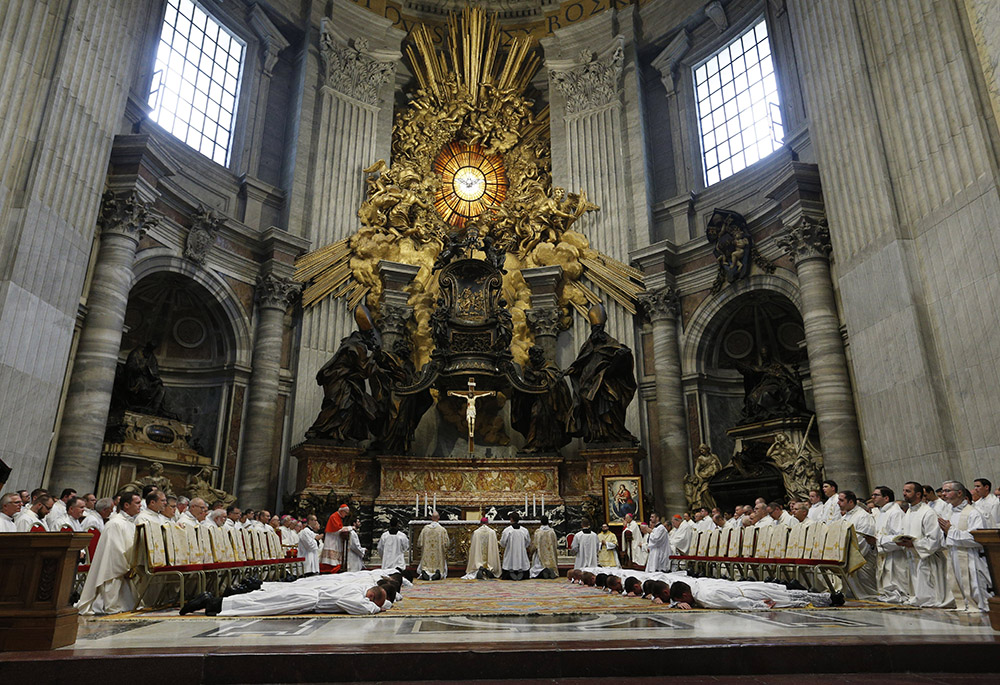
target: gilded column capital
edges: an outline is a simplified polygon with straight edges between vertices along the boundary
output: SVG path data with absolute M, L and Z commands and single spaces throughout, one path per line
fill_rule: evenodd
M 205 263 L 208 253 L 215 242 L 217 233 L 223 221 L 222 217 L 218 216 L 215 212 L 200 203 L 198 208 L 193 215 L 193 220 L 186 239 L 184 251 L 184 257 L 200 265 Z
M 136 191 L 117 193 L 109 190 L 104 193 L 98 219 L 98 224 L 102 235 L 114 234 L 124 236 L 139 241 L 149 229 L 157 225 L 158 220 L 150 209 L 151 203 L 142 201 Z
M 580 51 L 580 65 L 566 69 L 551 69 L 549 73 L 551 83 L 565 96 L 567 114 L 572 115 L 599 109 L 618 100 L 620 96 L 620 82 L 622 74 L 624 58 L 623 38 L 619 37 L 615 49 L 605 57 L 600 57 L 590 50 Z
M 779 234 L 775 243 L 789 255 L 793 263 L 797 265 L 802 262 L 812 259 L 828 259 L 832 248 L 828 224 L 825 218 L 815 219 L 808 216 L 802 216 L 799 221 L 789 226 Z
M 302 288 L 302 284 L 289 278 L 278 277 L 272 273 L 267 273 L 258 277 L 255 292 L 257 302 L 259 307 L 278 309 L 283 311 L 289 307 L 299 295 Z
M 667 286 L 658 289 L 641 293 L 637 298 L 641 311 L 653 322 L 665 320 L 674 321 L 680 312 L 680 302 L 675 288 Z
M 525 317 L 531 331 L 537 336 L 557 336 L 560 328 L 561 310 L 557 307 L 541 307 L 529 309 L 525 311 Z
M 369 105 L 379 105 L 379 91 L 393 76 L 395 72 L 394 62 L 375 59 L 368 54 L 368 41 L 364 38 L 355 38 L 352 45 L 341 44 L 330 30 L 328 21 L 324 20 L 321 27 L 320 40 L 320 55 L 323 66 L 325 85 L 343 94 Z

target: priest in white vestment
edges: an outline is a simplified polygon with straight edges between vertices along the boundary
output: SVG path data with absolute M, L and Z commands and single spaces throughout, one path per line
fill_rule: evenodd
M 635 521 L 632 513 L 625 514 L 623 533 L 623 551 L 627 556 L 628 561 L 634 564 L 644 567 L 646 561 L 645 538 L 641 530 L 639 523 Z
M 697 538 L 697 532 L 693 524 L 689 521 L 685 520 L 679 515 L 674 515 L 671 521 L 671 527 L 668 531 L 668 536 L 671 549 L 678 555 L 686 555 L 693 552 L 692 548 Z
M 351 526 L 347 548 L 347 559 L 346 568 L 347 572 L 352 572 L 364 570 L 364 557 L 368 550 L 361 546 L 358 533 L 360 529 L 361 521 L 357 517 Z
M 54 499 L 51 495 L 45 494 L 41 494 L 37 498 L 30 506 L 23 506 L 20 512 L 15 519 L 16 532 L 30 532 L 32 528 L 39 527 L 46 531 L 49 531 L 43 519 L 50 511 Z
M 966 488 L 962 483 L 955 481 L 945 481 L 942 490 L 942 497 L 953 507 L 948 519 L 940 518 L 939 523 L 946 536 L 945 544 L 949 555 L 954 579 L 957 586 L 955 597 L 959 609 L 974 612 L 988 612 L 990 576 L 986 558 L 982 556 L 983 548 L 972 536 L 971 531 L 985 528 L 986 524 L 981 512 L 969 503 L 965 496 Z
M 81 520 L 83 518 L 85 507 L 85 499 L 73 496 L 68 499 L 63 510 L 63 514 L 51 520 L 50 525 L 50 530 L 57 531 L 83 532 L 84 530 Z M 46 521 L 49 522 L 49 517 L 46 517 Z
M 423 580 L 439 580 L 447 577 L 448 568 L 447 561 L 447 551 L 449 544 L 449 535 L 443 526 L 439 524 L 440 516 L 436 511 L 431 514 L 431 523 L 425 526 L 421 531 L 417 541 L 417 546 L 421 548 L 421 560 L 417 569 L 418 577 Z
M 531 541 L 530 535 L 526 528 L 520 525 L 520 516 L 516 511 L 509 514 L 510 526 L 504 529 L 500 539 L 500 546 L 503 550 L 502 565 L 502 578 L 509 580 L 522 580 L 528 578 L 528 574 L 531 564 L 528 552 Z
M 582 529 L 574 537 L 570 549 L 570 553 L 575 556 L 574 568 L 586 568 L 598 566 L 598 558 L 599 542 L 597 534 L 592 531 L 588 520 L 582 521 Z
M 544 515 L 540 517 L 541 525 L 535 532 L 532 543 L 532 564 L 530 570 L 530 578 L 536 578 L 552 579 L 558 577 L 557 544 L 556 534 L 550 526 L 548 517 Z
M 473 532 L 470 541 L 468 562 L 464 579 L 490 579 L 497 578 L 501 573 L 501 568 L 498 539 L 494 530 L 488 526 L 488 517 L 482 517 L 480 521 L 481 525 Z
M 59 499 L 54 501 L 50 510 L 45 516 L 44 520 L 47 530 L 52 531 L 57 531 L 60 529 L 55 525 L 57 521 L 66 515 L 66 504 L 68 500 L 76 496 L 76 491 L 72 489 L 64 489 Z
M 873 599 L 878 595 L 877 578 L 877 559 L 875 518 L 857 504 L 857 497 L 853 491 L 846 490 L 838 494 L 839 504 L 844 521 L 853 526 L 858 547 L 865 560 L 864 564 L 848 577 L 848 586 L 856 599 Z
M 409 550 L 409 540 L 405 533 L 399 530 L 398 520 L 393 517 L 390 521 L 388 530 L 383 533 L 378 542 L 377 546 L 381 561 L 381 568 L 388 570 L 404 570 L 407 566 L 406 554 Z
M 877 579 L 879 592 L 878 599 L 883 602 L 904 603 L 909 600 L 909 560 L 907 550 L 896 543 L 895 538 L 902 534 L 902 521 L 904 513 L 894 499 L 894 492 L 886 486 L 879 486 L 873 489 L 872 499 L 876 524 L 876 544 L 878 551 Z
M 808 519 L 818 522 L 823 520 L 823 516 L 825 509 L 825 504 L 820 490 L 809 490 L 809 504 Z
M 995 493 L 991 492 L 992 484 L 988 479 L 982 478 L 975 479 L 971 493 L 974 505 L 982 515 L 986 524 L 986 528 L 1000 528 L 1000 500 Z
M 832 480 L 825 480 L 822 484 L 822 491 L 826 499 L 823 505 L 820 521 L 828 523 L 841 519 L 838 495 L 838 486 L 836 482 Z
M 134 520 L 140 509 L 139 494 L 129 493 L 122 496 L 119 506 L 121 511 L 111 516 L 99 541 L 79 600 L 76 605 L 81 615 L 111 614 L 134 610 L 136 602 L 127 575 L 131 568 L 136 534 Z
M 0 533 L 13 533 L 17 531 L 14 519 L 20 512 L 22 506 L 20 493 L 12 492 L 3 495 L 0 499 Z
M 304 574 L 318 574 L 320 570 L 319 565 L 319 538 L 320 536 L 312 526 L 319 524 L 311 521 L 309 525 L 303 525 L 302 529 L 298 532 L 298 541 L 297 550 L 298 556 L 304 558 L 303 567 Z
M 922 607 L 950 608 L 955 605 L 947 574 L 947 557 L 944 543 L 945 539 L 936 514 L 923 500 L 922 485 L 910 481 L 904 485 L 903 496 L 909 507 L 902 520 L 902 534 L 896 538 L 896 543 L 907 549 L 910 569 L 910 595 L 909 604 Z
M 651 514 L 650 521 L 651 531 L 647 537 L 646 546 L 648 555 L 645 571 L 650 572 L 655 571 L 668 572 L 670 565 L 671 546 L 667 529 L 664 524 L 660 522 L 657 514 Z

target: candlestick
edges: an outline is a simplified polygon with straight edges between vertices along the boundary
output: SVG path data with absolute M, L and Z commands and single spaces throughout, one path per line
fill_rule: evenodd
M 524 516 L 527 517 L 528 515 L 528 498 L 527 493 L 525 493 Z
M 419 516 L 419 501 L 420 497 L 417 493 L 416 498 L 414 516 L 415 517 Z
M 545 514 L 545 496 L 543 493 L 541 496 L 541 515 L 544 516 Z
M 532 517 L 537 516 L 537 509 L 536 494 L 532 492 Z
M 424 515 L 425 519 L 429 518 L 428 505 L 429 505 L 427 493 L 425 491 L 424 498 Z
M 433 497 L 433 504 L 432 511 L 435 512 L 437 511 L 436 502 L 436 492 Z

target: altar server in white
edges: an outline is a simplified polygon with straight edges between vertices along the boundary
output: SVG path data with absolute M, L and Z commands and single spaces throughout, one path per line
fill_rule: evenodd
M 582 521 L 582 529 L 573 538 L 570 549 L 570 553 L 575 556 L 574 568 L 586 568 L 598 566 L 598 556 L 599 542 L 597 534 L 591 530 L 591 525 L 589 520 Z
M 520 525 L 520 515 L 515 511 L 510 514 L 510 526 L 504 529 L 500 541 L 500 546 L 503 550 L 502 567 L 502 578 L 510 580 L 522 580 L 528 577 L 528 573 L 531 565 L 528 553 L 528 548 L 531 542 L 530 535 L 526 529 Z
M 399 530 L 399 521 L 395 518 L 391 518 L 389 524 L 388 530 L 383 533 L 378 542 L 377 548 L 381 559 L 381 568 L 389 570 L 400 569 L 405 569 L 407 565 L 406 554 L 409 550 L 409 541 L 405 533 Z

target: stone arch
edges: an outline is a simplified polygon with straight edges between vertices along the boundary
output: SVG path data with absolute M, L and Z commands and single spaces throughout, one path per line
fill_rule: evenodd
M 792 303 L 801 315 L 801 299 L 797 283 L 787 276 L 792 273 L 785 270 L 780 270 L 775 274 L 757 274 L 733 284 L 722 291 L 705 299 L 694 312 L 684 331 L 681 362 L 684 373 L 702 373 L 706 372 L 707 348 L 717 332 L 722 319 L 719 315 L 731 307 L 737 305 L 738 300 L 747 293 L 764 291 L 783 295 Z
M 213 299 L 223 313 L 230 328 L 232 355 L 230 362 L 238 367 L 249 368 L 251 364 L 253 341 L 251 327 L 251 318 L 231 286 L 213 272 L 200 267 L 190 261 L 173 255 L 163 250 L 145 250 L 136 261 L 134 268 L 133 288 L 143 279 L 158 273 L 170 273 L 186 277 L 205 290 Z

